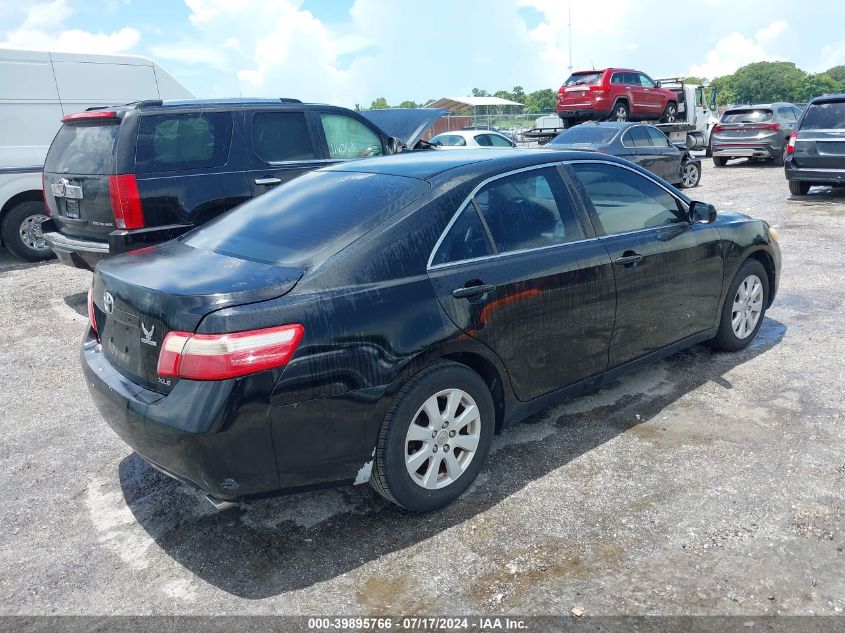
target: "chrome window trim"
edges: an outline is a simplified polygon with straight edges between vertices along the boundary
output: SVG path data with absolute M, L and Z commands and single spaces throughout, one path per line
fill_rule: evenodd
M 435 244 L 428 259 L 426 271 L 433 271 L 455 266 L 529 252 L 545 250 L 621 236 L 651 231 L 664 230 L 674 225 L 669 225 L 639 229 L 622 233 L 616 233 L 538 247 L 510 251 L 438 264 L 432 264 L 433 259 L 453 225 L 464 210 L 472 201 L 479 190 L 491 182 L 516 174 L 549 167 L 555 168 L 560 165 L 577 164 L 597 164 L 617 166 L 632 172 L 652 182 L 662 189 L 688 210 L 688 204 L 650 175 L 642 174 L 637 170 L 623 164 L 609 161 L 593 159 L 574 159 L 540 164 L 509 171 L 487 178 L 473 189 L 452 217 Z M 679 224 L 686 221 L 679 219 Z

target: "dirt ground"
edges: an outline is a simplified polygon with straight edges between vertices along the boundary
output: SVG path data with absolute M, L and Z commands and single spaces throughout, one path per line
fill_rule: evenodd
M 842 399 L 845 377 L 845 191 L 821 190 L 804 199 L 790 198 L 781 168 L 741 163 L 717 170 L 706 159 L 703 180 L 693 197 L 769 220 L 780 232 L 784 259 L 780 293 L 752 347 L 729 355 L 698 346 L 631 375 L 601 391 L 548 410 L 498 437 L 486 468 L 470 492 L 444 511 L 420 516 L 398 511 L 365 486 L 261 500 L 246 509 L 217 513 L 200 495 L 152 470 L 105 425 L 85 390 L 78 359 L 90 274 L 56 264 L 24 265 L 0 249 L 0 486 L 4 493 L 0 516 L 0 614 L 568 614 L 574 606 L 588 614 L 842 614 L 845 607 L 845 406 Z

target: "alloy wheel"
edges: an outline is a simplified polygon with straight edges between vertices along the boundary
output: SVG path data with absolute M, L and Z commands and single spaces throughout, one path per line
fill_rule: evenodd
M 623 104 L 619 104 L 616 108 L 614 114 L 614 118 L 618 121 L 626 121 L 628 113 L 626 108 Z
M 763 286 L 761 280 L 753 274 L 746 277 L 739 286 L 733 301 L 731 320 L 732 329 L 738 339 L 745 339 L 754 331 L 760 319 L 763 308 Z
M 479 408 L 471 395 L 460 389 L 447 389 L 434 394 L 425 401 L 414 416 L 407 432 L 405 442 L 405 463 L 412 480 L 421 487 L 428 489 L 441 489 L 453 483 L 467 470 L 477 451 L 481 434 L 481 420 Z
M 43 236 L 41 228 L 41 223 L 49 219 L 45 214 L 34 214 L 24 218 L 19 227 L 19 233 L 22 243 L 28 248 L 35 251 L 43 251 L 48 248 Z
M 692 163 L 687 163 L 682 170 L 682 182 L 685 187 L 692 187 L 696 185 L 698 180 L 698 168 Z

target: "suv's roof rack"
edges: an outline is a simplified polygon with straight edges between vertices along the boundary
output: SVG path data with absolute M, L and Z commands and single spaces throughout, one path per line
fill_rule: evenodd
M 283 97 L 279 98 L 279 101 L 283 103 L 301 103 L 303 102 L 299 99 L 293 98 L 288 98 Z
M 128 103 L 127 106 L 133 106 L 137 108 L 150 107 L 157 107 L 163 105 L 163 101 L 159 99 L 160 100 L 144 100 L 132 102 Z

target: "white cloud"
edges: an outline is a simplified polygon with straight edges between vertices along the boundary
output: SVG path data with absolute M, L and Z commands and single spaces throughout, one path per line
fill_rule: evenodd
M 703 64 L 696 64 L 689 67 L 689 75 L 712 78 L 733 73 L 739 68 L 750 63 L 767 60 L 781 60 L 781 57 L 770 52 L 770 47 L 776 45 L 781 36 L 790 28 L 786 21 L 778 20 L 757 31 L 753 37 L 748 37 L 738 32 L 734 32 L 718 41 L 714 47 L 707 53 Z
M 140 40 L 140 34 L 135 28 L 125 27 L 111 33 L 95 33 L 79 29 L 66 29 L 62 28 L 67 19 L 74 12 L 65 0 L 54 0 L 49 2 L 30 5 L 25 11 L 19 27 L 6 33 L 5 40 L 0 41 L 0 48 L 12 48 L 46 50 L 61 52 L 86 53 L 116 53 L 126 51 L 136 46 Z
M 845 64 L 845 40 L 823 46 L 818 62 L 814 66 L 812 70 L 815 72 L 822 72 L 835 66 Z

